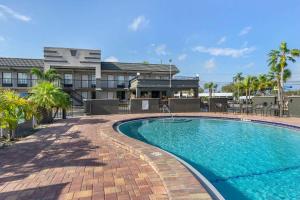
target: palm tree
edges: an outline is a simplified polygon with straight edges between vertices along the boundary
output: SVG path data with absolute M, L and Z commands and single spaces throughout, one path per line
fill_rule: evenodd
M 236 85 L 238 89 L 237 90 L 238 95 L 237 95 L 239 99 L 240 93 L 241 81 L 245 78 L 242 76 L 242 72 L 240 72 L 238 73 L 233 77 L 233 81 Z
M 11 90 L 4 90 L 0 92 L 0 112 L 1 116 L 0 121 L 1 128 L 5 128 L 9 130 L 9 133 L 8 138 L 12 141 L 15 137 L 15 131 L 17 128 L 20 120 L 27 120 L 31 119 L 34 114 L 34 105 L 31 104 L 31 102 L 25 99 L 20 97 L 15 91 Z
M 268 76 L 269 75 L 264 74 L 260 74 L 258 77 L 257 81 L 258 83 L 257 88 L 259 92 L 263 95 L 265 95 L 267 90 L 269 90 L 270 89 L 272 84 L 271 85 L 271 81 Z
M 205 83 L 204 88 L 209 90 L 209 96 L 211 99 L 213 91 L 215 91 L 215 89 L 216 89 L 218 85 L 212 82 L 207 82 L 209 83 Z
M 48 69 L 48 70 L 44 72 L 43 70 L 36 68 L 32 68 L 31 70 L 31 74 L 36 75 L 38 80 L 41 81 L 46 81 L 53 82 L 61 79 L 60 75 L 59 75 L 55 69 Z
M 28 99 L 33 102 L 38 108 L 41 115 L 43 115 L 43 119 L 42 122 L 44 123 L 48 123 L 52 122 L 56 115 L 59 109 L 60 108 L 65 109 L 69 108 L 70 104 L 70 98 L 68 94 L 63 91 L 62 90 L 62 89 L 56 86 L 52 83 L 45 81 L 44 81 L 35 86 L 31 89 L 31 95 Z M 54 118 L 52 115 L 52 109 L 56 107 L 56 113 L 55 111 Z
M 248 104 L 249 99 L 250 101 L 251 92 L 256 90 L 257 86 L 257 78 L 254 76 L 248 76 L 243 80 L 242 85 L 242 87 L 245 91 L 246 101 L 247 106 Z
M 271 67 L 271 68 L 268 75 L 268 79 L 270 80 L 270 84 L 273 88 L 277 88 L 277 91 L 280 86 L 280 78 L 281 76 L 280 71 L 281 73 L 280 67 L 278 64 L 277 66 Z M 284 69 L 283 78 L 284 84 L 290 77 L 291 79 L 291 71 L 288 69 Z M 279 97 L 278 95 L 278 99 L 280 99 L 280 95 Z M 279 91 L 278 94 L 279 95 Z
M 295 58 L 300 56 L 300 49 L 288 49 L 287 44 L 286 42 L 282 42 L 278 50 L 271 50 L 271 52 L 267 55 L 269 56 L 268 63 L 269 61 L 269 66 L 274 69 L 279 68 L 280 72 L 280 77 L 278 90 L 279 104 L 280 116 L 284 115 L 283 114 L 284 91 L 284 71 L 288 65 L 288 61 L 294 63 L 296 62 Z

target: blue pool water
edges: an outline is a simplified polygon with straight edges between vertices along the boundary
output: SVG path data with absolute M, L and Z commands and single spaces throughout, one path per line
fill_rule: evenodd
M 207 178 L 218 190 L 226 199 L 238 200 L 247 199 L 255 200 L 262 199 L 275 200 L 279 199 L 300 200 L 300 132 L 295 130 L 279 127 L 250 122 L 203 118 L 176 118 L 173 122 L 172 119 L 152 118 L 154 119 L 144 119 L 126 122 L 118 126 L 119 130 L 130 137 L 134 138 L 159 147 L 178 156 L 190 164 Z

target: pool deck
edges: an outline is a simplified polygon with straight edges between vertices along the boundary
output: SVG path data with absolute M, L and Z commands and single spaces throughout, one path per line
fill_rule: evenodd
M 112 126 L 115 122 L 137 118 L 161 116 L 165 114 L 129 114 L 127 115 L 114 115 L 90 116 L 59 121 L 43 129 L 8 148 L 0 149 L 0 199 L 6 200 L 23 199 L 90 199 L 120 200 L 133 199 L 192 199 L 207 200 L 212 198 L 189 170 L 173 157 L 161 150 L 116 132 Z M 300 127 L 300 118 L 288 118 L 268 117 L 249 115 L 241 115 L 214 113 L 178 113 L 174 116 L 202 116 L 236 118 L 282 123 Z

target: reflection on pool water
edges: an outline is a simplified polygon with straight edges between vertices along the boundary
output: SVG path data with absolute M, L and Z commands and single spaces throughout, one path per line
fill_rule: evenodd
M 283 199 L 300 199 L 300 132 L 292 129 L 250 122 L 246 122 L 231 120 L 200 118 L 175 118 L 174 120 L 161 118 L 152 118 L 125 122 L 118 126 L 119 130 L 130 137 L 134 138 L 159 147 L 178 156 L 190 164 L 207 178 L 220 192 L 227 199 L 266 199 L 270 200 Z

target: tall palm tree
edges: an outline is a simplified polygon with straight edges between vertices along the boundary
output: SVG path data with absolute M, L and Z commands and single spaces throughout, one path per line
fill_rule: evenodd
M 284 115 L 283 114 L 284 91 L 284 71 L 285 69 L 288 65 L 288 61 L 294 63 L 296 62 L 295 58 L 300 56 L 300 49 L 288 49 L 287 44 L 286 42 L 282 42 L 278 50 L 271 50 L 271 52 L 267 55 L 269 56 L 268 63 L 271 68 L 279 68 L 280 70 L 280 78 L 278 90 L 279 104 L 280 116 Z
M 242 72 L 240 72 L 238 73 L 233 77 L 233 81 L 235 85 L 236 85 L 238 89 L 237 90 L 238 95 L 237 95 L 239 99 L 240 93 L 241 81 L 245 78 L 242 76 Z
M 209 97 L 213 97 L 212 96 L 213 91 L 215 91 L 218 85 L 212 82 L 207 82 L 209 83 L 205 83 L 204 88 L 209 90 Z
M 61 78 L 60 76 L 55 69 L 48 69 L 48 70 L 44 72 L 43 70 L 36 68 L 32 68 L 31 70 L 31 74 L 35 75 L 39 81 L 46 81 L 53 82 L 57 80 L 60 80 Z
M 59 108 L 66 109 L 70 106 L 70 98 L 68 94 L 64 92 L 63 92 L 61 88 L 57 87 L 52 83 L 45 81 L 44 81 L 33 87 L 30 92 L 31 94 L 29 98 L 29 100 L 33 102 L 39 109 L 40 115 L 43 115 L 44 118 L 43 118 L 42 122 L 49 123 L 53 121 L 53 118 L 55 118 Z M 52 117 L 52 109 L 54 108 L 56 109 L 54 117 Z
M 271 67 L 270 72 L 269 70 L 268 78 L 270 81 L 270 85 L 274 88 L 276 87 L 277 89 L 277 91 L 280 86 L 280 78 L 281 76 L 280 71 L 281 73 L 280 67 L 278 64 L 277 66 Z M 290 77 L 291 79 L 291 71 L 288 69 L 284 69 L 283 78 L 284 84 Z M 280 99 L 280 96 L 278 96 L 278 99 Z M 278 95 L 280 95 L 279 93 L 278 91 Z

